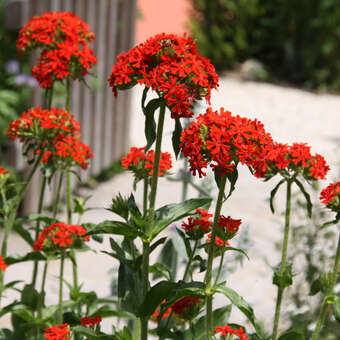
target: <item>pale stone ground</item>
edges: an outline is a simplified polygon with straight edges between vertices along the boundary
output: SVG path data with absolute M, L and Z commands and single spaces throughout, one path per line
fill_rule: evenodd
M 283 142 L 308 142 L 312 147 L 312 152 L 324 155 L 333 170 L 329 176 L 333 180 L 337 173 L 336 166 L 340 150 L 335 148 L 340 139 L 339 119 L 340 115 L 340 96 L 328 95 L 318 95 L 300 90 L 253 82 L 243 82 L 236 79 L 223 78 L 220 82 L 220 89 L 212 95 L 212 106 L 217 109 L 222 106 L 236 114 L 259 119 L 276 140 Z M 281 239 L 280 226 L 281 218 L 279 214 L 272 215 L 267 201 L 270 191 L 278 180 L 263 183 L 252 177 L 247 169 L 241 169 L 237 187 L 233 195 L 223 207 L 223 213 L 236 218 L 242 218 L 244 228 L 249 228 L 251 237 L 251 245 L 248 251 L 250 261 L 245 260 L 244 265 L 228 277 L 228 285 L 245 297 L 252 305 L 258 318 L 270 327 L 274 310 L 274 301 L 277 291 L 271 282 L 271 267 L 265 263 L 265 259 L 272 265 L 279 263 L 279 256 L 274 249 L 274 243 Z M 80 281 L 84 282 L 84 290 L 95 290 L 102 298 L 110 293 L 111 270 L 114 262 L 105 254 L 88 252 L 79 256 Z M 89 206 L 98 207 L 109 207 L 112 197 L 119 192 L 128 196 L 131 190 L 132 176 L 127 172 L 99 185 L 92 193 L 92 197 L 89 201 Z M 133 146 L 144 146 L 144 119 L 140 109 L 141 90 L 135 87 L 132 108 L 130 141 Z M 181 185 L 162 179 L 159 183 L 159 194 L 156 206 L 180 201 Z M 57 298 L 57 274 L 59 270 L 59 263 L 55 262 L 49 267 L 47 288 L 49 292 L 47 302 L 54 303 Z M 30 279 L 31 267 L 27 263 L 9 267 L 6 274 L 6 281 Z M 114 217 L 110 212 L 102 209 L 88 211 L 83 220 L 87 222 L 97 222 Z M 12 235 L 9 246 L 10 253 L 25 253 L 27 248 L 23 241 Z M 173 128 L 173 123 L 169 117 L 165 123 L 165 139 L 162 150 L 171 152 L 171 139 L 170 133 Z M 243 320 L 239 312 L 232 315 L 232 322 L 241 323 Z M 108 245 L 91 244 L 96 250 L 109 249 Z M 227 301 L 221 296 L 216 296 L 215 302 L 220 306 Z M 9 325 L 9 320 L 4 317 L 0 322 L 1 327 Z M 66 268 L 67 277 L 71 281 L 71 268 Z M 189 197 L 195 197 L 197 192 L 189 190 Z M 141 197 L 140 187 L 134 196 Z M 109 328 L 109 321 L 104 328 Z M 325 181 L 323 187 L 329 182 Z

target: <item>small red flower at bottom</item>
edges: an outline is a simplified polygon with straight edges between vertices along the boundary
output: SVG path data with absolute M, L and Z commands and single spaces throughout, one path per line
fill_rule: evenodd
M 1 166 L 0 167 L 0 175 L 3 174 L 5 174 L 9 172 L 7 171 Z
M 88 326 L 93 327 L 97 324 L 98 324 L 102 321 L 102 317 L 99 315 L 100 316 L 92 317 L 88 317 L 86 316 L 81 319 L 81 326 Z
M 66 335 L 70 334 L 70 331 L 66 322 L 65 324 L 63 324 L 55 326 L 49 328 L 45 328 L 44 337 L 48 340 L 66 340 L 70 339 L 70 337 Z
M 340 212 L 340 180 L 339 182 L 333 183 L 329 185 L 324 189 L 321 191 L 320 198 L 321 202 L 327 206 L 331 210 L 336 212 Z
M 2 256 L 0 256 L 0 269 L 1 271 L 5 271 L 8 266 L 4 261 Z
M 226 325 L 224 326 L 217 326 L 214 332 L 217 333 L 222 333 L 219 335 L 224 336 L 225 336 L 229 334 L 233 334 L 238 336 L 240 340 L 248 340 L 247 335 L 244 333 L 242 328 L 241 327 L 237 330 L 232 329 L 230 326 Z

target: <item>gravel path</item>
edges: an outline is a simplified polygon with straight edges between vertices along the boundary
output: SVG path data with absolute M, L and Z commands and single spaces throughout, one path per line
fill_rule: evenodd
M 308 142 L 312 147 L 312 153 L 322 153 L 333 169 L 328 177 L 333 180 L 337 173 L 336 165 L 339 159 L 337 145 L 340 141 L 340 96 L 328 95 L 318 95 L 300 90 L 259 83 L 224 78 L 220 82 L 220 88 L 212 96 L 213 107 L 217 109 L 222 106 L 235 114 L 259 119 L 276 140 L 283 142 Z M 251 241 L 249 251 L 250 261 L 245 260 L 243 266 L 228 277 L 228 284 L 246 298 L 253 306 L 256 314 L 267 326 L 271 325 L 276 291 L 271 282 L 271 268 L 264 260 L 265 258 L 272 267 L 280 261 L 273 244 L 280 239 L 280 214 L 272 215 L 267 201 L 270 191 L 277 181 L 277 179 L 264 183 L 252 177 L 247 169 L 241 169 L 236 190 L 223 207 L 223 213 L 236 218 L 242 218 L 243 228 L 249 230 Z M 103 254 L 86 253 L 79 256 L 80 280 L 84 282 L 84 290 L 95 289 L 100 297 L 109 294 L 110 272 L 112 268 L 111 258 Z M 124 173 L 99 186 L 91 192 L 92 197 L 89 201 L 89 206 L 100 207 L 108 207 L 113 196 L 119 192 L 126 195 L 130 193 L 133 178 L 129 173 Z M 135 146 L 145 146 L 144 131 L 144 119 L 140 109 L 141 89 L 135 87 L 132 106 L 130 143 Z M 162 179 L 159 184 L 159 194 L 156 206 L 180 201 L 181 185 Z M 49 267 L 48 294 L 48 304 L 57 300 L 57 277 L 59 263 L 55 262 Z M 30 278 L 31 267 L 26 264 L 9 267 L 6 280 Z M 102 209 L 89 211 L 83 219 L 88 222 L 98 222 L 114 216 L 107 211 Z M 165 123 L 165 139 L 162 150 L 171 152 L 171 132 L 175 123 L 168 117 Z M 9 247 L 10 252 L 25 253 L 25 246 L 21 240 L 12 234 Z M 223 297 L 217 295 L 216 302 L 221 305 L 226 302 Z M 234 313 L 232 322 L 241 322 L 239 314 Z M 8 325 L 8 319 L 2 318 L 0 326 Z M 98 250 L 104 249 L 102 245 L 91 243 Z M 189 197 L 195 197 L 197 192 L 189 190 Z M 139 186 L 135 197 L 142 197 Z M 70 281 L 70 266 L 66 271 Z M 15 293 L 8 297 L 13 298 Z M 327 180 L 322 185 L 327 185 Z

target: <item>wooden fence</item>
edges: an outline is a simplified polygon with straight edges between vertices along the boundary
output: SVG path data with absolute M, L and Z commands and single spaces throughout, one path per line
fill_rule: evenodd
M 118 98 L 114 98 L 112 91 L 108 86 L 107 79 L 110 73 L 117 54 L 127 51 L 134 43 L 136 8 L 136 0 L 13 0 L 8 2 L 5 13 L 5 21 L 10 28 L 19 29 L 32 17 L 50 11 L 69 11 L 74 13 L 91 26 L 91 30 L 95 33 L 96 39 L 91 45 L 97 57 L 98 61 L 94 72 L 96 76 L 96 89 L 91 91 L 83 84 L 76 81 L 73 85 L 71 99 L 71 110 L 81 125 L 82 141 L 91 146 L 94 156 L 90 168 L 82 176 L 83 180 L 90 174 L 97 174 L 114 160 L 118 159 L 126 150 L 129 124 L 129 107 L 130 99 L 129 91 L 121 92 Z M 28 189 L 27 198 L 24 204 L 24 212 L 27 213 L 36 209 L 36 203 L 39 193 L 40 173 L 33 181 Z M 42 104 L 42 91 L 37 87 L 32 90 L 31 107 Z M 20 146 L 17 146 L 15 158 L 17 167 L 24 164 L 20 157 Z M 87 76 L 87 81 L 91 85 L 91 77 Z M 49 196 L 53 198 L 53 190 Z

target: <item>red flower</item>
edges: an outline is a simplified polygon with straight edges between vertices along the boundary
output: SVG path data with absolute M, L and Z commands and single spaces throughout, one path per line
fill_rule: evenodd
M 65 223 L 59 222 L 46 227 L 40 234 L 38 238 L 34 245 L 34 251 L 37 252 L 42 250 L 59 249 L 68 247 L 73 245 L 76 240 L 88 242 L 89 240 L 89 236 L 84 237 L 83 235 L 88 231 L 82 226 L 76 225 L 69 225 Z
M 226 325 L 224 326 L 218 326 L 216 327 L 214 332 L 217 333 L 222 333 L 219 335 L 224 336 L 225 336 L 229 334 L 233 334 L 239 337 L 240 340 L 248 340 L 247 335 L 246 335 L 241 327 L 237 330 L 232 329 L 230 326 Z
M 182 225 L 183 228 L 192 239 L 196 240 L 202 238 L 205 233 L 210 232 L 213 222 L 208 219 L 214 215 L 210 214 L 202 208 L 203 209 L 196 209 L 196 212 L 201 216 L 197 218 L 191 217 L 188 218 L 188 222 L 183 222 Z
M 259 163 L 265 156 L 268 148 L 273 142 L 270 134 L 265 131 L 262 124 L 256 120 L 252 120 L 238 116 L 232 116 L 231 112 L 225 111 L 222 107 L 219 112 L 208 108 L 205 114 L 200 115 L 197 120 L 192 122 L 189 127 L 184 130 L 181 136 L 181 149 L 185 157 L 189 157 L 190 169 L 194 176 L 197 172 L 200 177 L 207 175 L 203 169 L 210 165 L 214 171 L 219 170 L 221 175 L 231 172 L 239 162 L 255 170 L 259 167 Z
M 321 202 L 327 206 L 327 207 L 333 211 L 340 213 L 340 180 L 339 182 L 333 183 L 329 185 L 324 189 L 321 191 L 320 198 Z
M 97 324 L 99 324 L 102 320 L 102 318 L 99 314 L 99 316 L 93 317 L 88 317 L 86 316 L 81 319 L 81 326 L 88 326 L 93 327 Z
M 4 261 L 3 257 L 1 255 L 0 257 L 0 269 L 1 271 L 5 271 L 8 266 Z
M 199 313 L 201 308 L 201 303 L 200 296 L 192 297 L 191 297 L 186 296 L 181 299 L 177 301 L 173 304 L 171 305 L 171 309 L 174 314 L 180 321 L 184 321 L 191 320 L 196 317 Z
M 227 239 L 225 242 L 224 240 L 217 236 L 215 236 L 215 244 L 219 247 L 223 249 L 225 247 L 229 247 L 230 245 L 230 244 Z M 207 240 L 206 240 L 209 244 L 211 241 L 211 234 L 210 232 L 207 236 Z
M 232 219 L 230 216 L 226 217 L 222 215 L 220 215 L 218 221 L 218 227 L 217 234 L 224 240 L 229 240 L 235 236 L 238 231 L 239 227 L 242 223 L 241 219 Z
M 63 324 L 55 326 L 49 328 L 45 328 L 44 337 L 48 340 L 66 340 L 71 338 L 68 336 L 66 336 L 70 334 L 70 331 L 66 322 L 65 324 Z
M 122 165 L 127 169 L 133 171 L 136 177 L 140 179 L 148 177 L 153 174 L 154 160 L 155 155 L 153 150 L 149 150 L 145 155 L 144 151 L 145 147 L 139 148 L 135 147 L 131 147 L 130 152 L 126 156 L 122 158 Z M 168 170 L 172 167 L 171 156 L 169 153 L 165 152 L 165 153 L 161 152 L 160 159 L 158 176 L 163 176 L 166 172 Z
M 292 174 L 300 173 L 308 180 L 312 180 L 325 179 L 326 175 L 330 168 L 327 164 L 325 160 L 321 155 L 317 154 L 313 156 L 310 151 L 311 147 L 304 143 L 294 143 L 291 145 L 275 143 L 267 151 L 267 155 L 265 155 L 264 160 L 266 166 L 262 169 L 258 169 L 259 177 L 263 177 L 270 178 L 279 173 L 289 176 Z
M 2 174 L 6 174 L 9 172 L 7 171 L 1 166 L 0 167 L 0 175 Z
M 92 42 L 95 38 L 94 33 L 90 32 L 89 26 L 80 19 L 75 14 L 68 12 L 47 12 L 40 16 L 33 17 L 22 29 L 19 33 L 19 37 L 17 41 L 17 47 L 21 55 L 24 52 L 39 48 L 42 49 L 40 57 L 38 59 L 38 65 L 33 67 L 32 73 L 42 87 L 50 88 L 55 80 L 61 80 L 70 76 L 75 79 L 81 80 L 89 71 L 96 62 L 96 58 L 93 53 L 92 49 L 88 48 L 88 43 Z
M 164 319 L 168 317 L 171 313 L 172 310 L 170 306 L 162 315 L 162 319 Z M 160 315 L 159 308 L 152 314 L 151 318 L 156 319 L 155 321 L 157 322 L 157 320 L 158 316 Z M 167 300 L 163 300 L 161 304 L 164 304 L 166 301 Z
M 138 83 L 157 91 L 160 96 L 164 98 L 171 112 L 171 118 L 191 117 L 193 113 L 191 110 L 192 103 L 205 97 L 209 103 L 211 90 L 218 87 L 218 77 L 213 66 L 208 59 L 204 58 L 198 53 L 198 49 L 192 38 L 185 36 L 181 37 L 171 34 L 162 33 L 150 38 L 146 42 L 135 47 L 126 53 L 120 54 L 117 58 L 117 62 L 113 67 L 109 81 L 115 95 L 117 95 L 117 89 L 121 90 L 130 88 Z

